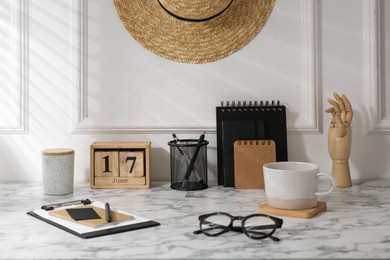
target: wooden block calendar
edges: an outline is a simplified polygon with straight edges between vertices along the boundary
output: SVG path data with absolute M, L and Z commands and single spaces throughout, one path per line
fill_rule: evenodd
M 91 188 L 150 188 L 150 142 L 96 142 L 91 145 L 90 150 L 91 161 L 90 170 L 90 184 Z

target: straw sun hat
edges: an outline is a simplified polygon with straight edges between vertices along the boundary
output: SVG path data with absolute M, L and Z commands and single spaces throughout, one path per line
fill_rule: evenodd
M 206 63 L 226 57 L 239 50 L 251 41 L 260 31 L 268 19 L 274 6 L 275 0 L 113 0 L 120 18 L 126 28 L 133 38 L 147 49 L 164 58 L 178 62 L 189 63 Z

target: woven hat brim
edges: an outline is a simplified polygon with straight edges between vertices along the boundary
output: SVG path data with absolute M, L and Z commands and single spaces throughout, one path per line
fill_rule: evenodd
M 261 30 L 267 21 L 271 13 L 274 6 L 275 0 L 234 0 L 230 7 L 223 13 L 217 17 L 205 22 L 190 22 L 177 19 L 167 13 L 159 4 L 156 0 L 114 0 L 115 5 L 121 20 L 127 30 L 132 36 L 137 41 L 147 49 L 164 58 L 178 62 L 189 63 L 205 63 L 215 61 L 228 56 L 237 51 L 249 43 Z

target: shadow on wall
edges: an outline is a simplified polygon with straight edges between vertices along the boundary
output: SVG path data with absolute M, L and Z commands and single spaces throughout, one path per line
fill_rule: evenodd
M 390 168 L 389 151 L 390 143 L 388 138 L 383 138 L 383 134 L 377 134 L 373 135 L 369 133 L 367 127 L 372 124 L 370 119 L 374 113 L 371 113 L 370 108 L 365 107 L 364 105 L 360 105 L 360 110 L 354 113 L 354 120 L 360 123 L 357 128 L 362 130 L 362 133 L 353 130 L 351 159 L 350 157 L 350 164 L 352 164 L 358 169 L 356 173 L 350 173 L 352 174 L 356 174 L 358 179 L 370 179 L 383 177 L 388 172 Z M 355 137 L 357 133 L 359 137 Z M 363 111 L 360 114 L 359 111 Z
M 151 180 L 154 181 L 165 181 L 170 180 L 170 159 L 169 148 L 168 150 L 161 147 L 153 147 L 153 143 L 152 145 L 151 152 Z

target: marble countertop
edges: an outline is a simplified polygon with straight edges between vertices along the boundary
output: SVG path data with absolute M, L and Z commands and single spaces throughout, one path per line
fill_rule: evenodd
M 274 234 L 282 240 L 278 243 L 270 239 L 260 240 L 253 240 L 241 233 L 229 232 L 217 237 L 208 237 L 202 234 L 196 235 L 192 232 L 198 228 L 197 216 L 208 212 L 223 211 L 242 216 L 257 212 L 259 205 L 265 202 L 264 190 L 241 190 L 216 186 L 200 191 L 179 191 L 170 189 L 169 183 L 153 183 L 152 189 L 130 189 L 126 190 L 90 189 L 87 183 L 76 185 L 74 193 L 66 196 L 53 196 L 43 195 L 41 183 L 0 183 L 0 259 L 37 259 L 54 258 L 69 259 L 74 258 L 83 259 L 176 258 L 362 258 L 390 258 L 390 180 L 355 181 L 353 187 L 340 189 L 322 199 L 328 202 L 327 211 L 311 219 L 283 217 L 284 225 Z M 28 215 L 27 211 L 40 208 L 41 205 L 62 201 L 86 198 L 106 202 L 131 213 L 158 221 L 161 226 L 89 239 L 82 239 Z

